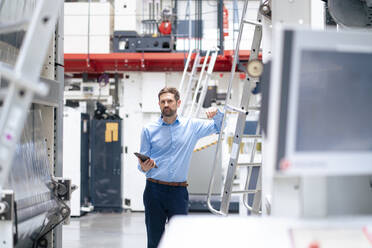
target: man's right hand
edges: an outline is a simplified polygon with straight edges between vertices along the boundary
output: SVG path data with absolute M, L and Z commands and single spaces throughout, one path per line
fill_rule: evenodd
M 155 164 L 154 160 L 150 159 L 147 159 L 147 160 L 143 162 L 139 159 L 138 160 L 142 170 L 145 172 L 146 172 L 155 167 L 157 168 L 156 164 Z

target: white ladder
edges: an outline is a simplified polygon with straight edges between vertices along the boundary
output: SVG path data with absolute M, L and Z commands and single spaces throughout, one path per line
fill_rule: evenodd
M 187 71 L 190 65 L 193 53 L 190 50 L 188 56 L 185 66 L 179 89 L 181 97 L 181 105 L 179 110 L 179 114 L 183 116 L 191 117 L 196 116 L 197 112 L 194 112 L 195 105 L 198 112 L 201 107 L 200 103 L 203 104 L 206 92 L 207 86 L 215 64 L 217 57 L 218 53 L 218 49 L 213 49 L 211 58 L 210 59 L 211 50 L 207 50 L 206 55 L 202 64 L 200 64 L 202 58 L 199 50 L 195 50 L 195 56 L 193 66 L 190 73 Z M 200 89 L 204 95 L 200 95 L 199 100 L 197 100 L 197 95 Z M 186 80 L 187 75 L 189 76 L 186 87 L 184 85 Z M 198 68 L 201 68 L 198 76 Z M 192 97 L 193 89 L 194 87 L 194 94 Z M 206 68 L 208 68 L 206 73 Z M 192 99 L 192 101 L 189 100 Z
M 198 68 L 200 67 L 200 51 L 198 50 L 195 51 L 195 56 L 193 66 L 190 73 L 188 71 L 192 57 L 193 52 L 190 49 L 188 56 L 183 73 L 179 89 L 180 90 L 181 100 L 181 104 L 179 112 L 180 115 L 184 116 L 188 101 L 189 101 L 191 94 L 192 86 L 194 85 L 197 78 L 196 76 Z M 188 82 L 185 89 L 184 90 L 184 85 L 187 75 L 189 76 L 188 81 Z
M 198 116 L 205 99 L 206 93 L 207 93 L 208 83 L 212 75 L 212 74 L 218 54 L 218 49 L 213 49 L 210 59 L 209 64 L 208 61 L 211 50 L 208 50 L 206 56 L 205 56 L 202 68 L 199 78 L 198 83 L 194 91 L 193 101 L 192 102 L 189 111 L 188 116 L 189 118 Z M 205 73 L 205 68 L 208 67 L 206 74 Z M 201 89 L 201 91 L 198 99 L 198 94 Z M 194 108 L 196 105 L 196 110 L 194 113 Z
M 232 194 L 243 194 L 244 205 L 253 213 L 258 214 L 260 213 L 261 204 L 261 168 L 260 168 L 257 182 L 256 189 L 249 189 L 249 185 L 252 169 L 254 167 L 260 167 L 263 163 L 255 163 L 254 160 L 257 140 L 262 136 L 259 135 L 260 129 L 259 125 L 257 125 L 256 134 L 245 136 L 254 140 L 254 144 L 251 153 L 250 163 L 238 163 L 240 146 L 246 122 L 246 118 L 250 111 L 254 111 L 259 110 L 259 106 L 251 106 L 249 105 L 252 94 L 252 90 L 256 87 L 257 79 L 258 74 L 254 76 L 249 73 L 243 88 L 243 94 L 241 100 L 240 107 L 235 107 L 228 104 L 228 100 L 230 97 L 233 79 L 238 59 L 240 43 L 244 24 L 250 24 L 255 26 L 255 28 L 251 50 L 248 65 L 253 65 L 253 72 L 258 69 L 257 63 L 262 63 L 258 61 L 259 50 L 262 37 L 261 15 L 258 10 L 257 21 L 248 21 L 244 19 L 245 17 L 249 0 L 246 0 L 243 8 L 238 37 L 234 53 L 234 57 L 229 85 L 224 108 L 225 112 L 224 118 L 219 136 L 218 143 L 214 160 L 214 164 L 210 180 L 207 198 L 207 204 L 210 211 L 215 214 L 220 215 L 227 215 Z M 222 137 L 227 111 L 236 111 L 238 114 L 238 119 L 236 124 L 232 147 L 229 161 L 227 174 L 225 180 L 221 203 L 220 210 L 215 209 L 211 203 L 211 196 L 217 163 L 217 156 L 220 151 Z M 247 167 L 248 171 L 248 174 L 245 186 L 243 190 L 232 191 L 233 183 L 236 171 L 238 166 Z M 254 201 L 252 206 L 248 205 L 247 199 L 248 194 L 254 194 Z M 251 63 L 253 61 L 256 63 Z

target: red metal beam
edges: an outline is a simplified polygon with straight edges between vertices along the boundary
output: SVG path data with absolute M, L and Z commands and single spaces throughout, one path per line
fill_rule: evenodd
M 187 59 L 187 53 L 112 53 L 108 54 L 64 54 L 64 62 L 65 72 L 68 73 L 78 74 L 83 73 L 93 74 L 107 72 L 142 71 L 162 72 L 167 71 L 183 71 L 186 59 Z M 214 71 L 221 72 L 231 71 L 233 59 L 233 51 L 224 51 L 224 55 L 219 55 L 215 65 Z M 246 50 L 239 51 L 239 57 L 241 61 L 247 61 L 249 58 L 250 51 Z M 193 55 L 193 60 L 196 55 Z

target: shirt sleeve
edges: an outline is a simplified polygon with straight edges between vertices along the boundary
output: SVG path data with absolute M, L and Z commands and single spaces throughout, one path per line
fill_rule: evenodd
M 141 135 L 141 142 L 140 149 L 140 153 L 146 155 L 150 157 L 151 144 L 150 141 L 149 134 L 146 128 L 143 128 Z M 138 170 L 144 173 L 147 173 L 143 171 L 139 163 L 138 164 Z
M 216 133 L 219 133 L 221 130 L 224 114 L 218 110 L 217 114 L 211 119 L 213 120 L 196 120 L 196 135 L 200 138 Z

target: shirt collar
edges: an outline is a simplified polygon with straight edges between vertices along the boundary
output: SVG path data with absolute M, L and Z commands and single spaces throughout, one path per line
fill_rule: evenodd
M 172 125 L 179 124 L 180 122 L 180 118 L 178 114 L 177 117 L 175 121 L 171 124 L 169 124 L 163 121 L 163 120 L 162 116 L 163 118 L 162 114 L 159 118 L 158 123 L 162 125 Z

